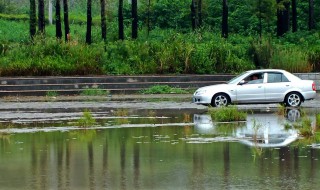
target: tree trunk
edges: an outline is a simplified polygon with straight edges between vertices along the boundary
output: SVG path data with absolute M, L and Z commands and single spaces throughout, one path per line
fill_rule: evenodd
M 103 41 L 106 42 L 106 35 L 107 31 L 106 24 L 106 11 L 105 9 L 106 5 L 106 1 L 104 0 L 100 0 L 101 8 L 101 32 Z
M 196 11 L 196 9 L 195 0 L 192 0 L 190 7 L 191 9 L 191 16 L 192 30 L 195 30 L 197 27 Z
M 135 39 L 138 37 L 138 15 L 137 4 L 137 0 L 132 0 L 132 38 Z
M 150 14 L 151 0 L 148 0 L 148 7 L 147 22 L 147 34 L 149 38 L 149 34 L 151 30 L 150 23 Z
M 296 7 L 297 5 L 296 0 L 292 0 L 292 32 L 296 32 L 297 30 L 297 7 Z
M 315 25 L 314 14 L 314 0 L 309 0 L 309 19 L 308 23 L 309 27 L 308 25 L 309 30 L 311 30 L 315 29 Z
M 200 28 L 202 25 L 202 0 L 198 0 L 198 24 Z
M 91 44 L 91 34 L 92 18 L 92 9 L 91 11 L 92 5 L 92 0 L 87 0 L 87 25 L 86 38 L 86 42 L 87 44 Z
M 44 0 L 39 0 L 38 3 L 38 28 L 40 33 L 45 34 L 45 22 L 44 7 Z
M 223 4 L 222 7 L 223 5 L 222 21 L 222 37 L 227 38 L 228 38 L 228 5 L 227 0 L 223 0 Z
M 61 20 L 61 16 L 60 12 L 61 12 L 60 0 L 56 0 L 55 5 L 55 18 L 56 34 L 56 38 L 61 39 L 62 37 L 62 33 Z
M 37 26 L 36 19 L 36 1 L 34 0 L 30 0 L 30 35 L 31 39 L 33 39 L 36 33 L 36 24 Z
M 277 36 L 281 36 L 287 32 L 289 31 L 289 21 L 290 19 L 289 14 L 289 10 L 290 4 L 288 2 L 284 2 L 284 9 L 278 9 L 277 12 Z M 279 4 L 281 0 L 277 0 L 277 1 Z
M 65 35 L 65 39 L 66 43 L 68 40 L 69 42 L 71 38 L 70 35 L 69 21 L 68 14 L 68 0 L 63 0 L 64 15 L 64 19 Z
M 49 0 L 49 1 L 48 5 L 49 3 L 48 8 L 48 17 L 49 23 L 51 26 L 53 22 L 52 9 L 53 5 L 52 0 Z
M 118 15 L 118 20 L 119 34 L 119 38 L 120 40 L 124 40 L 124 22 L 123 18 L 124 20 L 123 15 L 123 0 L 119 0 Z

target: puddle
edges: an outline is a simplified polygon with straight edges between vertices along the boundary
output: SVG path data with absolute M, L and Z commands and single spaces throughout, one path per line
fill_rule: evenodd
M 300 187 L 307 189 L 315 189 L 320 185 L 319 172 L 320 145 L 316 142 L 301 143 L 299 131 L 292 126 L 307 114 L 313 126 L 316 121 L 315 115 L 318 110 L 289 110 L 283 115 L 277 115 L 273 109 L 261 109 L 250 112 L 245 122 L 233 123 L 214 123 L 211 118 L 204 110 L 191 108 L 187 109 L 130 109 L 102 107 L 102 108 L 91 108 L 90 112 L 97 122 L 93 127 L 83 128 L 75 125 L 84 112 L 82 108 L 66 109 L 63 113 L 61 108 L 5 110 L 2 111 L 0 135 L 0 160 L 1 164 L 0 185 L 3 189 L 133 189 L 210 189 L 214 187 L 218 189 L 293 189 Z

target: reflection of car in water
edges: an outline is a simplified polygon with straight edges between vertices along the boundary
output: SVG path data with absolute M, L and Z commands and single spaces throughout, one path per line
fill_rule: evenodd
M 238 141 L 245 144 L 250 146 L 267 147 L 279 147 L 286 146 L 298 139 L 298 131 L 294 129 L 285 129 L 284 123 L 283 125 L 284 120 L 278 117 L 273 113 L 260 113 L 256 114 L 248 114 L 246 124 L 242 127 L 235 127 L 234 130 L 236 131 L 224 135 L 234 138 Z M 217 128 L 217 123 L 211 121 L 211 115 L 201 114 L 203 115 L 195 114 L 194 117 L 195 129 L 198 133 L 202 134 L 206 134 L 219 135 Z M 221 123 L 219 127 L 224 127 Z
M 299 118 L 300 120 L 301 114 L 301 113 L 299 109 L 286 109 L 285 115 L 286 113 L 286 119 L 287 117 L 288 121 L 292 122 L 296 122 Z

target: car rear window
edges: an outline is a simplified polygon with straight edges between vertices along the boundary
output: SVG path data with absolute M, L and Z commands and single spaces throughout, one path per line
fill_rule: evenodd
M 268 73 L 268 83 L 272 83 L 283 82 L 289 82 L 289 80 L 281 73 Z

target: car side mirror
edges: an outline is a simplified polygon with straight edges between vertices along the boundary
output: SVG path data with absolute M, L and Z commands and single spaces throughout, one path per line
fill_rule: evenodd
M 245 80 L 242 80 L 237 84 L 242 85 L 246 83 Z

